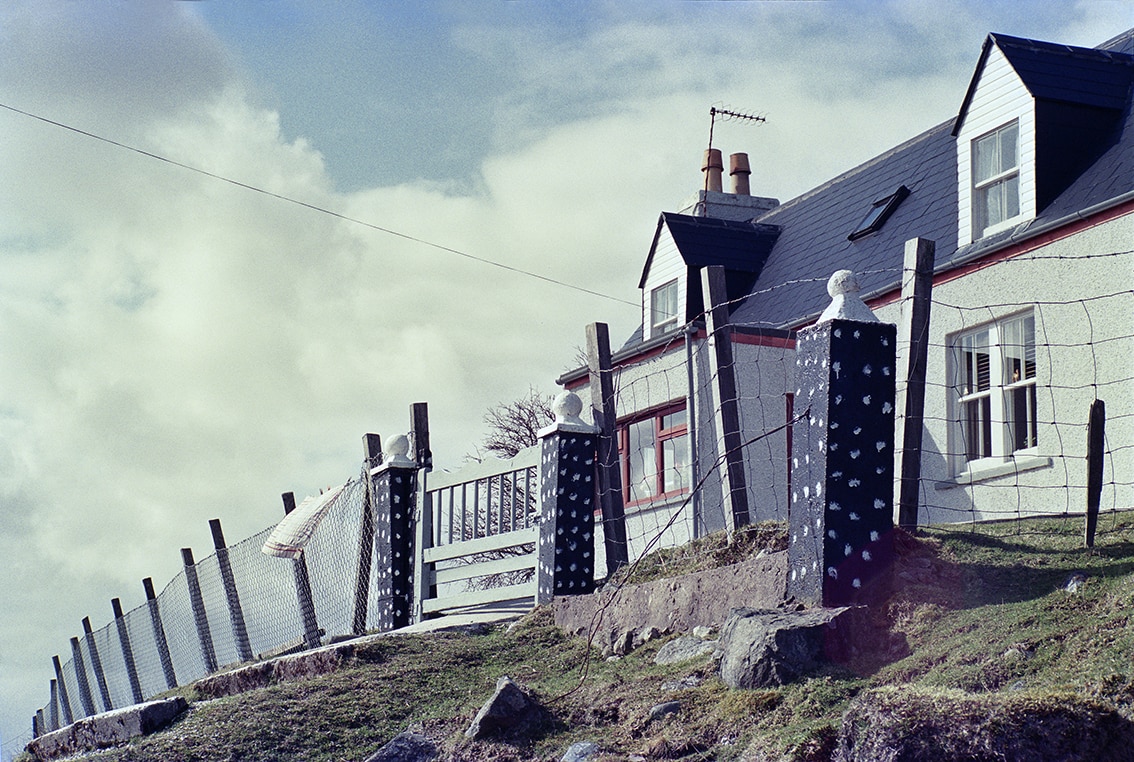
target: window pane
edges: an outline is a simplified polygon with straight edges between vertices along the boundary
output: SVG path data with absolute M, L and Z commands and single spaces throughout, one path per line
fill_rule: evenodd
M 1024 386 L 1014 388 L 1008 392 L 1009 397 L 1007 406 L 1010 419 L 1008 423 L 1012 452 L 1032 447 L 1037 444 L 1037 428 L 1036 409 L 1037 391 L 1034 383 Z
M 654 431 L 654 419 L 649 419 L 629 425 L 628 430 L 628 453 L 629 481 L 628 487 L 630 501 L 641 500 L 655 494 L 657 487 L 657 466 Z
M 961 391 L 962 395 L 967 395 L 982 391 L 987 391 L 990 387 L 990 370 L 989 335 L 987 331 L 980 332 L 963 337 L 961 341 L 962 363 L 965 370 L 965 386 Z
M 661 429 L 664 431 L 680 426 L 686 425 L 687 421 L 687 414 L 685 409 L 684 409 L 665 415 L 661 417 Z
M 997 136 L 995 133 L 974 141 L 973 146 L 974 157 L 973 162 L 974 170 L 974 183 L 980 183 L 999 173 L 1000 160 L 999 162 Z
M 1000 130 L 996 135 L 999 139 L 999 172 L 1005 172 L 1010 170 L 1017 166 L 1017 150 L 1018 124 L 1015 123 Z
M 676 320 L 677 316 L 677 300 L 678 294 L 677 281 L 673 280 L 651 291 L 651 324 L 656 327 Z
M 991 408 L 991 400 L 988 396 L 963 403 L 963 425 L 966 461 L 990 456 L 992 452 L 991 422 L 990 418 Z
M 688 438 L 686 434 L 666 440 L 662 443 L 663 469 L 663 491 L 667 493 L 682 490 L 688 486 L 686 482 L 688 466 Z
M 1034 316 L 1028 316 L 1008 321 L 1002 326 L 1001 331 L 1004 359 L 1004 376 L 1003 383 L 1010 384 L 1035 377 L 1035 359 Z

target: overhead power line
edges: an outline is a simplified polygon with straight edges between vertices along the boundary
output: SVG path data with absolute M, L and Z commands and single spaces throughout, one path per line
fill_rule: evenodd
M 372 223 L 305 201 L 222 175 L 85 130 L 0 102 L 0 107 L 17 114 L 159 161 L 223 182 L 279 200 L 293 204 L 386 234 L 452 254 L 477 262 L 559 286 L 637 308 L 639 304 L 498 261 L 479 256 Z

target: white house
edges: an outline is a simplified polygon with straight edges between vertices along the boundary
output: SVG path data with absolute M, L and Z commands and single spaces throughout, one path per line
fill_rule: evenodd
M 1106 402 L 1107 418 L 1103 508 L 1134 506 L 1134 141 L 1134 29 L 1091 49 L 989 34 L 957 116 L 786 203 L 749 195 L 747 156 L 731 157 L 732 193 L 722 192 L 719 153 L 706 158 L 706 185 L 681 213 L 662 213 L 641 275 L 642 327 L 614 354 L 626 510 L 632 558 L 654 534 L 664 531 L 666 545 L 728 525 L 717 463 L 722 450 L 714 355 L 707 339 L 702 273 L 709 265 L 724 268 L 720 295 L 730 326 L 750 518 L 786 518 L 789 491 L 795 330 L 812 323 L 827 304 L 826 280 L 837 269 L 853 269 L 879 319 L 907 326 L 909 308 L 902 296 L 904 243 L 917 237 L 935 242 L 919 508 L 920 524 L 1083 510 L 1087 411 L 1095 398 Z M 558 382 L 578 391 L 589 383 L 582 368 L 562 376 Z M 906 343 L 900 344 L 898 368 L 905 368 Z

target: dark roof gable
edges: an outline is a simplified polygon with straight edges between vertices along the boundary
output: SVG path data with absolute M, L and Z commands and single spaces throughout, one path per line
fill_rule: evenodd
M 668 228 L 680 254 L 688 267 L 719 265 L 731 270 L 757 274 L 763 266 L 780 232 L 777 226 L 665 212 L 661 214 L 649 254 L 643 269 L 638 287 L 643 288 L 649 271 L 663 226 Z

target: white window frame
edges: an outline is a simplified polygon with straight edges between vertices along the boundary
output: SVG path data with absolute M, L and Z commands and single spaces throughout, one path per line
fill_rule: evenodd
M 948 341 L 952 419 L 949 450 L 952 455 L 954 474 L 973 472 L 998 465 L 1021 456 L 1038 455 L 1038 393 L 1034 311 L 1014 314 L 952 335 Z M 986 349 L 987 370 L 980 372 L 979 349 Z M 982 430 L 974 443 L 971 423 L 979 421 Z
M 649 308 L 651 335 L 655 335 L 678 324 L 679 299 L 678 280 L 675 278 L 651 290 L 649 297 Z M 665 299 L 664 310 L 672 309 L 672 313 L 664 312 L 659 309 L 659 299 Z
M 1021 189 L 1020 142 L 1020 127 L 1017 119 L 973 139 L 970 144 L 971 178 L 972 183 L 971 196 L 972 237 L 974 241 L 1012 226 L 1023 215 Z M 1002 194 L 1002 204 L 1009 206 L 1010 196 L 1014 192 L 1015 214 L 1006 214 L 995 222 L 988 222 L 985 213 L 985 199 L 992 193 Z M 987 177 L 978 180 L 981 151 L 979 145 L 992 145 L 995 140 L 996 162 L 1000 167 Z M 1004 137 L 1010 132 L 1014 133 L 1014 153 L 1011 166 L 1004 168 L 1001 154 Z

